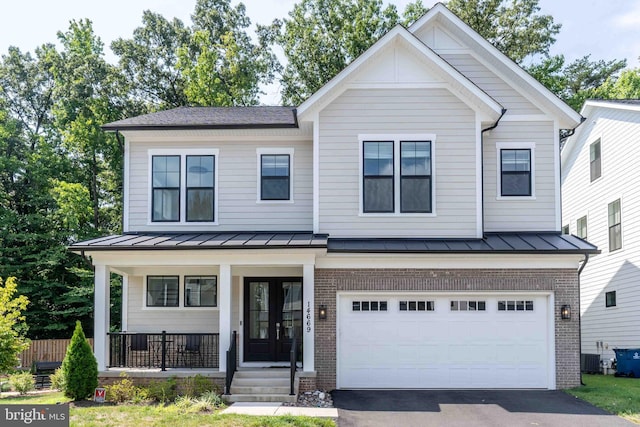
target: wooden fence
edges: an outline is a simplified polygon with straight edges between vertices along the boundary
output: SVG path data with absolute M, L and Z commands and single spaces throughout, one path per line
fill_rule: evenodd
M 51 362 L 62 361 L 65 356 L 67 347 L 70 343 L 71 339 L 47 339 L 45 340 L 32 340 L 29 348 L 21 353 L 19 356 L 22 367 L 30 367 L 34 361 L 47 361 Z M 88 338 L 89 345 L 93 348 L 93 338 Z

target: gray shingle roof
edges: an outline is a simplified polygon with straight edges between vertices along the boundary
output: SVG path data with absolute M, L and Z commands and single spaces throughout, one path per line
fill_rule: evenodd
M 76 243 L 68 248 L 73 251 L 126 250 L 160 250 L 229 249 L 315 248 L 327 248 L 327 252 L 362 253 L 537 253 L 560 253 L 593 254 L 600 253 L 596 246 L 574 236 L 551 233 L 489 233 L 482 239 L 455 239 L 387 238 L 383 239 L 351 238 L 330 238 L 325 234 L 315 234 L 311 232 L 219 232 L 215 233 L 140 233 L 108 236 Z
M 223 129 L 246 128 L 294 128 L 298 126 L 295 107 L 265 106 L 251 106 L 249 107 L 182 107 L 143 115 L 113 122 L 103 125 L 102 129 L 107 131 L 124 130 L 184 129 Z

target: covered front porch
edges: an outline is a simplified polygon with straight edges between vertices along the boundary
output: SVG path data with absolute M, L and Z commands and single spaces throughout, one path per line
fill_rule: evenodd
M 247 244 L 201 247 L 202 240 L 178 248 L 182 236 L 162 236 L 166 245 L 158 245 L 159 236 L 146 236 L 146 241 L 155 240 L 154 245 L 138 245 L 142 240 L 140 235 L 113 236 L 73 245 L 71 249 L 91 258 L 95 271 L 95 299 L 94 350 L 100 373 L 127 371 L 134 375 L 144 370 L 152 371 L 201 370 L 223 373 L 230 369 L 289 365 L 292 344 L 295 337 L 299 355 L 297 364 L 306 374 L 315 372 L 314 359 L 314 272 L 316 255 L 326 250 L 326 239 L 317 239 L 310 233 L 303 238 L 291 234 L 284 244 L 273 247 Z M 111 331 L 110 310 L 110 276 L 114 273 L 122 276 L 122 330 Z M 227 351 L 235 351 L 236 357 L 231 361 L 227 360 Z

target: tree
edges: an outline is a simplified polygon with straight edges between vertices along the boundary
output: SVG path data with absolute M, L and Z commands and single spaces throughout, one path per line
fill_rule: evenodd
M 22 313 L 26 308 L 29 303 L 28 299 L 23 295 L 15 296 L 17 289 L 17 284 L 15 278 L 9 277 L 4 284 L 0 278 L 0 372 L 5 373 L 13 369 L 17 366 L 19 361 L 18 356 L 21 351 L 26 350 L 29 346 L 29 342 L 24 336 L 26 325 L 24 322 L 25 318 Z
M 98 377 L 97 362 L 93 354 L 91 347 L 87 341 L 80 322 L 77 320 L 75 329 L 61 367 L 63 373 L 64 395 L 75 400 L 81 400 L 91 396 L 98 385 Z
M 639 68 L 622 71 L 618 77 L 611 76 L 599 87 L 594 92 L 594 98 L 607 99 L 640 99 L 640 68 Z
M 540 8 L 538 4 L 539 0 L 450 0 L 447 4 L 448 8 L 472 28 L 502 52 L 521 65 L 525 59 L 534 55 L 547 55 L 550 47 L 555 41 L 554 36 L 560 32 L 561 24 L 554 24 L 552 15 L 539 15 Z
M 579 111 L 585 99 L 598 97 L 598 88 L 607 81 L 611 83 L 615 82 L 617 74 L 626 66 L 626 60 L 596 61 L 591 61 L 589 54 L 566 65 L 564 56 L 559 55 L 547 58 L 540 63 L 528 68 L 529 73 L 562 99 L 575 110 Z

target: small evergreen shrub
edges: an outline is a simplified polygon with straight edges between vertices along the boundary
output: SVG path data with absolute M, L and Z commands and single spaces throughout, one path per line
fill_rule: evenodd
M 147 399 L 147 394 L 146 390 L 135 385 L 131 379 L 124 372 L 120 374 L 121 380 L 111 385 L 105 386 L 105 399 L 108 401 L 118 403 L 128 403 L 126 402 L 138 403 Z
M 76 327 L 62 365 L 63 374 L 64 395 L 77 401 L 92 396 L 98 384 L 98 378 L 97 363 L 90 346 L 87 341 L 80 322 L 76 321 Z
M 19 394 L 24 395 L 30 391 L 34 390 L 35 386 L 34 378 L 30 372 L 24 372 L 20 373 L 13 374 L 9 376 L 9 384 L 11 385 L 12 389 L 19 392 Z
M 51 388 L 61 390 L 65 390 L 64 373 L 62 367 L 59 368 L 55 370 L 55 371 L 50 377 L 51 384 Z
M 214 384 L 207 378 L 200 374 L 190 377 L 185 378 L 181 386 L 181 394 L 185 396 L 191 397 L 195 397 L 200 396 L 206 392 L 214 391 L 216 388 Z
M 178 395 L 177 390 L 177 382 L 175 377 L 171 377 L 166 380 L 162 381 L 154 381 L 150 382 L 146 389 L 147 397 L 152 400 L 162 403 L 166 403 L 174 401 Z

